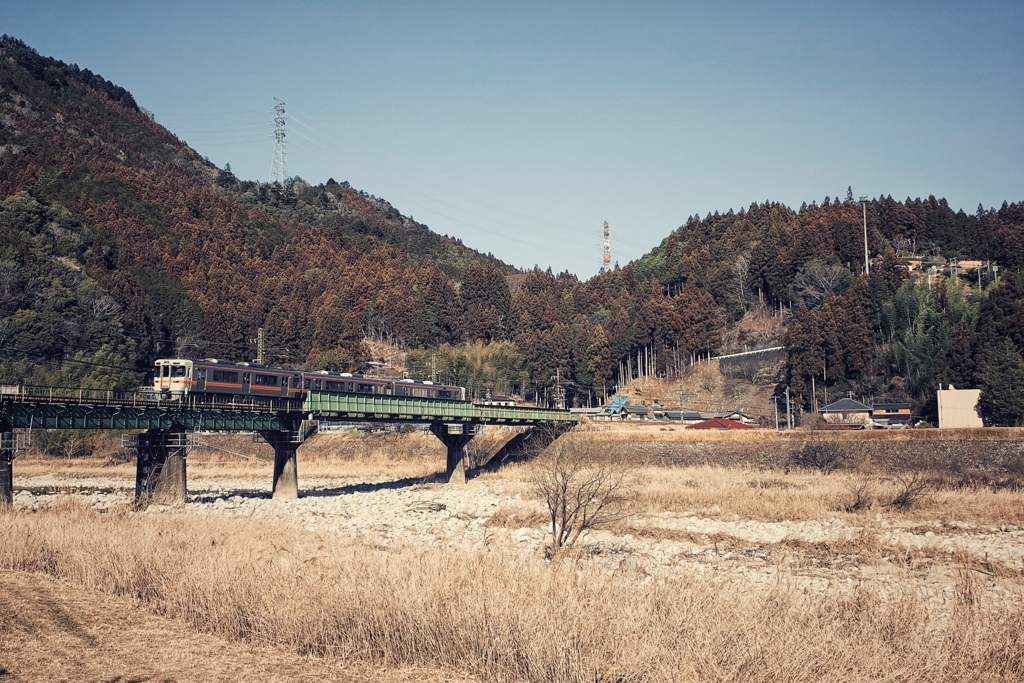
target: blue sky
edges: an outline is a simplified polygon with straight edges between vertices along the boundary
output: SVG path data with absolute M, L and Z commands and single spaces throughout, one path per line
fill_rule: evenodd
M 272 109 L 275 96 L 287 103 L 289 172 L 315 184 L 332 177 L 383 198 L 435 230 L 520 267 L 547 266 L 589 277 L 600 268 L 602 222 L 611 223 L 613 258 L 623 264 L 647 252 L 691 215 L 739 208 L 770 199 L 794 206 L 847 192 L 895 198 L 945 196 L 956 209 L 1024 200 L 1024 7 L 1020 0 L 967 2 L 516 2 L 205 2 L 151 3 L 0 0 L 0 31 L 18 37 L 42 53 L 89 68 L 127 89 L 164 125 L 212 161 L 247 179 L 268 180 L 273 152 Z

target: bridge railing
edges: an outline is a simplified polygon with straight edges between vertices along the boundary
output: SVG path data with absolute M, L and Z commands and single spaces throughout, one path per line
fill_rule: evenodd
M 0 398 L 24 401 L 53 400 L 66 400 L 70 399 L 80 402 L 122 402 L 136 400 L 144 400 L 143 395 L 138 392 L 121 392 L 109 390 L 62 387 L 21 385 L 1 385 L 0 390 Z
M 279 412 L 299 410 L 299 403 L 294 400 L 226 395 L 222 398 L 216 395 L 188 396 L 184 398 L 171 399 L 154 392 L 136 391 L 121 392 L 113 390 L 23 385 L 0 385 L 0 399 L 19 402 L 64 403 L 149 407 L 244 410 Z
M 303 412 L 317 417 L 390 421 L 433 422 L 437 421 L 530 424 L 578 421 L 577 417 L 565 411 L 536 408 L 475 405 L 466 401 L 364 394 L 343 394 L 309 391 L 304 401 L 228 395 L 192 395 L 173 400 L 158 393 L 141 391 L 119 392 L 111 390 L 21 385 L 1 385 L 0 400 L 32 404 L 61 404 L 124 407 L 180 409 L 290 413 Z
M 568 411 L 518 406 L 510 407 L 473 405 L 476 416 L 481 420 L 491 422 L 519 421 L 542 422 L 575 423 L 580 419 Z
M 462 401 L 379 395 L 345 394 L 310 391 L 307 396 L 303 411 L 329 419 L 343 419 L 424 422 L 442 421 L 517 424 L 533 424 L 555 422 L 576 422 L 578 418 L 566 411 L 519 407 L 481 406 Z

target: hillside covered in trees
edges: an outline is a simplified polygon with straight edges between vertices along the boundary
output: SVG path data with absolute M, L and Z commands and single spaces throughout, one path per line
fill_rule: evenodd
M 357 369 L 369 356 L 366 339 L 383 339 L 408 350 L 406 369 L 415 376 L 465 385 L 475 392 L 515 393 L 541 401 L 564 397 L 569 405 L 596 402 L 634 376 L 682 374 L 693 358 L 758 345 L 786 344 L 786 364 L 779 376 L 759 379 L 790 387 L 803 407 L 812 408 L 812 378 L 817 391 L 914 402 L 925 414 L 938 382 L 985 387 L 992 415 L 1011 422 L 1024 417 L 1024 398 L 1013 406 L 1024 380 L 1024 298 L 1017 274 L 1024 265 L 1024 203 L 966 214 L 937 199 L 897 201 L 887 196 L 861 203 L 829 198 L 794 209 L 772 202 L 687 221 L 644 258 L 584 282 L 569 273 L 517 270 L 403 216 L 390 204 L 333 179 L 317 186 L 294 177 L 283 185 L 249 182 L 209 163 L 138 107 L 131 94 L 87 70 L 41 56 L 15 38 L 0 39 L 0 381 L 125 389 L 142 381 L 154 358 L 168 355 L 252 359 L 256 330 L 264 328 L 271 363 L 318 369 Z M 872 272 L 863 273 L 863 210 L 866 214 Z M 985 266 L 959 270 L 945 265 L 952 259 L 981 261 Z M 755 318 L 774 320 L 774 326 L 744 324 Z M 911 273 L 909 263 L 936 269 Z

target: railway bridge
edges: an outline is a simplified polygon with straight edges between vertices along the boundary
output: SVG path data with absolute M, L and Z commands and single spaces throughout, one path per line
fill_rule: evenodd
M 184 502 L 187 496 L 186 453 L 194 441 L 194 433 L 203 431 L 254 432 L 274 449 L 272 492 L 274 498 L 298 498 L 297 451 L 322 420 L 426 424 L 447 448 L 447 482 L 465 483 L 465 447 L 483 425 L 572 427 L 578 418 L 566 411 L 516 407 L 479 406 L 467 401 L 309 391 L 304 400 L 266 400 L 256 404 L 192 396 L 180 401 L 156 400 L 141 395 L 92 390 L 5 386 L 0 391 L 0 504 L 13 502 L 13 461 L 18 451 L 28 445 L 27 435 L 34 429 L 106 429 L 136 432 L 126 439 L 126 445 L 137 458 L 135 497 L 140 506 L 152 502 Z

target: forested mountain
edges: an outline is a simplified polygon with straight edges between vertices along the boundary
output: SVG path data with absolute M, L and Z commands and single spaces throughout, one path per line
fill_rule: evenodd
M 980 206 L 974 216 L 952 211 L 942 199 L 896 201 L 887 196 L 859 204 L 848 190 L 847 198 L 803 206 L 797 211 L 770 202 L 739 211 L 692 218 L 634 266 L 638 276 L 661 282 L 668 294 L 694 286 L 706 290 L 721 307 L 726 321 L 738 320 L 760 306 L 780 313 L 785 320 L 786 371 L 778 388 L 788 385 L 804 408 L 811 409 L 814 389 L 837 398 L 851 392 L 866 400 L 913 401 L 926 416 L 934 411 L 934 391 L 940 382 L 967 387 L 989 386 L 996 373 L 989 372 L 995 356 L 1015 367 L 1024 348 L 1024 307 L 1016 274 L 1024 265 L 1024 204 L 1006 204 L 992 212 Z M 864 222 L 871 258 L 870 277 L 864 275 Z M 1024 394 L 1020 394 L 1018 418 L 1024 417 Z M 1005 338 L 1012 340 L 1015 349 L 999 345 Z M 975 259 L 971 269 L 955 265 Z M 913 275 L 904 263 L 916 266 Z
M 456 284 L 471 263 L 500 274 L 511 269 L 403 216 L 386 202 L 332 181 L 316 188 L 294 179 L 283 187 L 244 182 L 210 164 L 141 111 L 130 94 L 89 71 L 41 56 L 15 38 L 0 39 L 0 325 L 5 379 L 44 379 L 39 362 L 76 358 L 62 381 L 109 382 L 108 366 L 131 370 L 148 366 L 153 356 L 183 353 L 243 359 L 252 356 L 250 340 L 262 325 L 270 347 L 287 348 L 291 361 L 346 368 L 366 356 L 361 342 L 368 329 L 382 329 L 413 345 L 435 345 L 462 339 Z
M 364 338 L 383 338 L 409 350 L 406 369 L 416 376 L 465 385 L 478 395 L 488 390 L 546 400 L 563 394 L 569 404 L 591 402 L 634 376 L 682 374 L 693 358 L 756 345 L 786 344 L 786 366 L 775 382 L 792 390 L 798 403 L 810 410 L 813 391 L 912 401 L 925 413 L 939 381 L 984 388 L 989 412 L 1005 423 L 1024 417 L 1024 293 L 1016 275 L 1024 265 L 1024 203 L 966 214 L 935 198 L 899 201 L 884 196 L 865 203 L 827 198 L 795 210 L 772 202 L 688 220 L 641 260 L 584 282 L 569 273 L 519 272 L 405 217 L 388 203 L 333 180 L 316 186 L 295 178 L 282 185 L 248 182 L 210 164 L 139 108 L 129 93 L 87 70 L 40 56 L 18 40 L 0 39 L 0 381 L 124 388 L 142 380 L 154 357 L 172 355 L 250 360 L 257 328 L 264 328 L 272 362 L 309 368 L 353 369 L 368 356 Z M 863 275 L 863 222 L 867 221 L 871 277 Z

